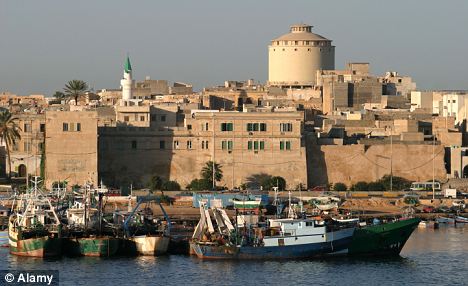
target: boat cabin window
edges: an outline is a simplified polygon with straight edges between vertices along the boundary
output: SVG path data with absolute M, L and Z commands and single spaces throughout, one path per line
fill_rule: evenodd
M 313 222 L 311 222 L 307 221 L 306 224 L 306 226 L 313 226 Z

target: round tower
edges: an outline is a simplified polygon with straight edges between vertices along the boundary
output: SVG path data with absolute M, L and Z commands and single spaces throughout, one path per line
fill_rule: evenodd
M 307 87 L 315 85 L 316 81 L 316 73 L 320 70 L 333 70 L 335 67 L 335 46 L 332 45 L 332 41 L 324 37 L 312 32 L 312 26 L 304 24 L 291 25 L 290 33 L 281 36 L 271 41 L 269 48 L 269 74 L 268 83 L 270 86 L 291 87 Z
M 134 83 L 132 79 L 132 70 L 130 60 L 128 55 L 125 63 L 124 66 L 124 75 L 122 80 L 121 78 L 122 96 L 122 100 L 125 101 L 133 99 L 132 94 L 132 88 Z

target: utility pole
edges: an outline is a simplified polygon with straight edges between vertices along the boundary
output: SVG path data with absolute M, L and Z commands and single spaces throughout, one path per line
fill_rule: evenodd
M 392 132 L 392 128 L 391 126 L 390 133 L 390 142 L 391 148 L 390 165 L 390 190 L 392 193 L 393 189 L 393 145 Z
M 432 164 L 433 162 L 432 171 L 432 198 L 434 201 L 435 197 L 435 139 L 434 124 L 434 120 L 432 117 L 433 140 L 432 149 Z

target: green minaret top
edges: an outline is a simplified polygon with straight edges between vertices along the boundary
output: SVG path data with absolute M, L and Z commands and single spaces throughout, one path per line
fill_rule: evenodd
M 130 60 L 128 55 L 125 63 L 124 69 L 126 73 L 130 73 L 132 70 Z

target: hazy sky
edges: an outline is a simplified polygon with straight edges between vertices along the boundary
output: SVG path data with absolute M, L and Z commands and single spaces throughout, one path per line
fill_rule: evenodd
M 348 61 L 371 62 L 371 72 L 379 75 L 390 69 L 413 77 L 421 89 L 468 89 L 468 0 L 397 0 L 389 1 L 367 0 L 346 1 L 290 0 L 210 0 L 170 0 L 164 1 L 98 0 L 61 1 L 55 0 L 0 0 L 0 91 L 9 91 L 19 94 L 42 93 L 48 95 L 62 88 L 67 81 L 73 79 L 85 80 L 96 89 L 107 88 L 118 88 L 126 52 L 130 53 L 135 78 L 142 81 L 148 74 L 153 79 L 163 79 L 193 83 L 197 91 L 204 86 L 223 84 L 224 80 L 243 80 L 251 78 L 265 83 L 268 74 L 267 49 L 270 40 L 287 32 L 291 24 L 301 22 L 313 25 L 315 32 L 333 40 L 336 50 L 336 68 L 341 69 Z

